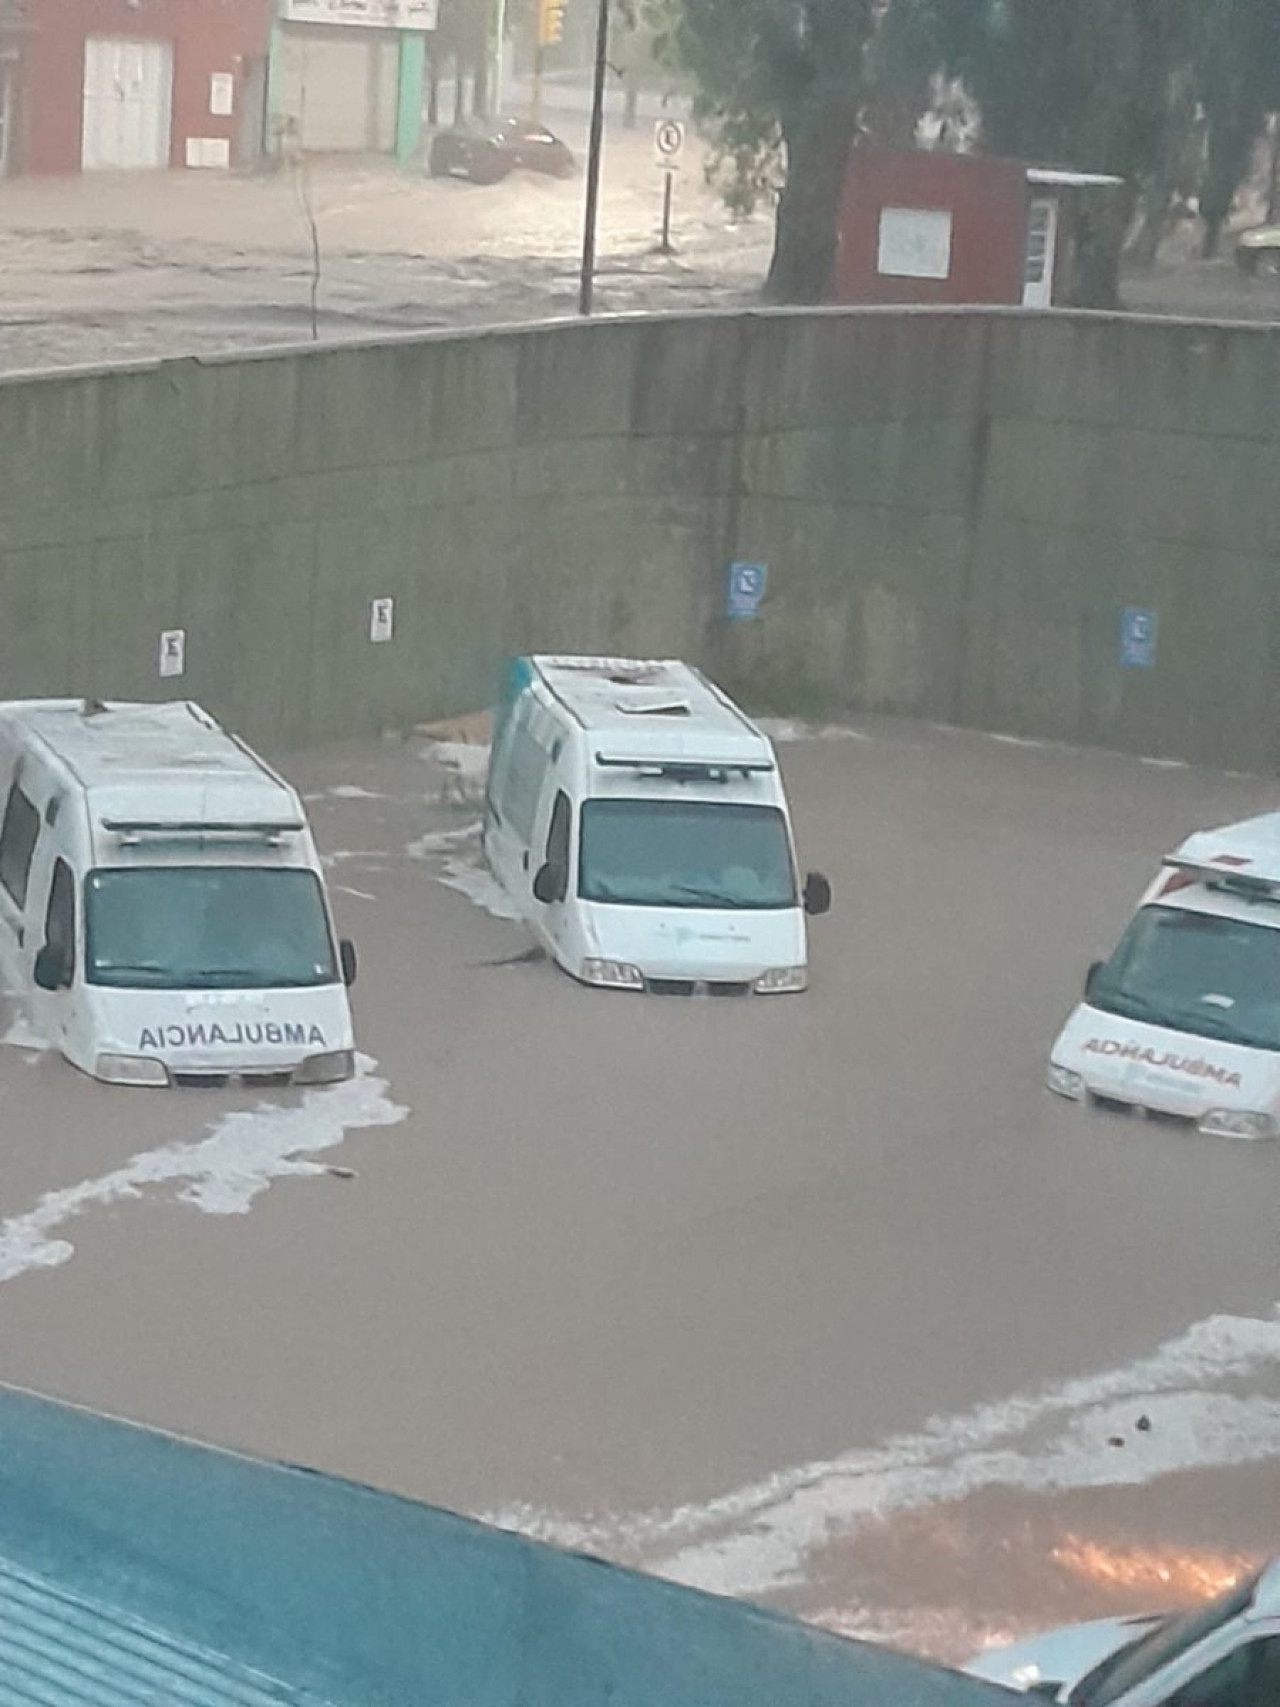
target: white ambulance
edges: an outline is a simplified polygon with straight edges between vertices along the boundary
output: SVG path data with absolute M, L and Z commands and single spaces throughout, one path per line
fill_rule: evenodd
M 280 776 L 193 703 L 103 704 L 65 701 L 0 702 L 0 986 L 25 1001 L 33 1029 L 81 1070 L 106 1082 L 134 1085 L 253 1083 L 318 1084 L 351 1077 L 354 1045 L 347 987 L 355 977 L 354 949 L 337 943 L 318 858 L 298 795 Z
M 484 822 L 484 848 L 492 869 L 556 961 L 575 978 L 595 986 L 669 994 L 768 994 L 801 991 L 807 984 L 806 915 L 828 911 L 831 889 L 819 874 L 798 881 L 788 807 L 773 747 L 757 726 L 699 672 L 681 662 L 577 657 L 534 657 L 514 660 L 496 723 Z
M 1083 1002 L 1072 1014 L 1052 1049 L 1048 1080 L 1050 1090 L 1081 1103 L 1179 1122 L 1211 1135 L 1264 1139 L 1280 1137 L 1280 812 L 1193 836 L 1165 860 L 1111 958 L 1090 968 Z

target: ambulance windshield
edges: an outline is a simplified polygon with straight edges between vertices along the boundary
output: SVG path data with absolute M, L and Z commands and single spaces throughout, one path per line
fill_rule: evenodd
M 1091 983 L 1088 1002 L 1094 1008 L 1191 1034 L 1280 1052 L 1280 930 L 1232 917 L 1152 904 L 1139 910 L 1112 957 Z
M 331 933 L 318 879 L 307 869 L 189 866 L 93 871 L 86 881 L 86 978 L 92 985 L 136 989 L 255 989 L 311 987 L 333 984 L 338 978 Z
M 583 805 L 579 893 L 584 900 L 639 906 L 686 908 L 780 909 L 796 906 L 795 880 L 784 816 L 774 807 L 728 803 L 645 800 L 594 800 Z

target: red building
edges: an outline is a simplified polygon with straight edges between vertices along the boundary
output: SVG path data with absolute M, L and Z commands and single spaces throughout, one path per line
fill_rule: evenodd
M 840 303 L 1005 304 L 1047 307 L 1064 299 L 1077 201 L 1083 193 L 1116 185 L 1120 180 L 1102 175 L 1035 169 L 1016 161 L 933 152 L 893 152 L 856 148 L 851 156 L 843 193 L 829 301 Z
M 82 170 L 228 166 L 249 163 L 261 151 L 266 107 L 266 72 L 272 0 L 27 0 L 20 69 L 19 135 L 10 138 L 11 166 L 33 173 L 70 173 Z

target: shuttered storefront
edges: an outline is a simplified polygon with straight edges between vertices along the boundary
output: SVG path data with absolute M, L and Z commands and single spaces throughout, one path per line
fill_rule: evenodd
M 390 153 L 395 146 L 399 67 L 399 39 L 393 31 L 291 25 L 282 28 L 276 86 L 277 117 L 284 121 L 289 142 L 309 152 Z

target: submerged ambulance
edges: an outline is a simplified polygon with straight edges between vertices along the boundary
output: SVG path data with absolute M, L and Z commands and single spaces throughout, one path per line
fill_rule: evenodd
M 1057 1094 L 1082 1103 L 1172 1120 L 1213 1135 L 1262 1139 L 1280 1137 L 1280 812 L 1192 836 L 1164 862 L 1110 959 L 1090 968 L 1084 996 L 1053 1046 L 1047 1084 Z
M 484 848 L 491 868 L 559 965 L 588 985 L 667 994 L 771 994 L 804 990 L 807 982 L 806 915 L 829 909 L 830 885 L 816 873 L 798 882 L 788 807 L 774 752 L 763 732 L 699 672 L 680 662 L 578 657 L 533 657 L 514 660 L 496 720 L 484 819 Z
M 346 988 L 356 976 L 353 946 L 336 942 L 318 858 L 298 795 L 283 779 L 193 703 L 103 704 L 64 700 L 0 703 L 0 985 L 26 1001 L 35 1031 L 86 1073 L 117 1084 L 325 1083 L 350 1077 L 354 1069 L 352 1024 Z

